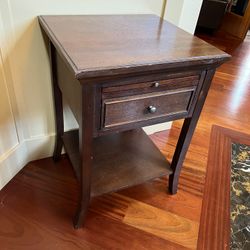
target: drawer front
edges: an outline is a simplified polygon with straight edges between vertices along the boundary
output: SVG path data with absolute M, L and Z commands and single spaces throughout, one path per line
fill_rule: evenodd
M 189 110 L 192 102 L 192 98 L 194 94 L 195 87 L 191 87 L 189 88 L 181 89 L 169 91 L 155 92 L 148 94 L 130 96 L 115 98 L 108 99 L 104 99 L 103 104 L 103 112 L 102 119 L 104 128 L 110 128 L 124 125 L 137 122 L 150 120 L 162 117 L 165 117 L 177 115 L 179 116 L 182 115 L 183 117 L 187 116 Z
M 110 86 L 104 87 L 102 91 L 102 94 L 104 98 L 115 97 L 127 95 L 141 94 L 144 93 L 157 92 L 167 90 L 177 89 L 198 86 L 201 75 L 197 73 L 195 74 L 190 73 L 190 75 L 180 77 L 176 77 L 174 78 L 170 75 L 168 79 L 157 80 L 145 82 L 134 83 L 122 85 Z

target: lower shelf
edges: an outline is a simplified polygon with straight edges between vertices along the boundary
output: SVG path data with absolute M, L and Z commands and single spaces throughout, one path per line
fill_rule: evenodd
M 142 129 L 138 129 L 99 137 L 94 139 L 94 158 L 91 181 L 91 197 L 119 190 L 131 186 L 136 185 L 155 178 L 171 174 L 170 164 L 169 164 L 161 153 Z M 78 130 L 74 130 L 64 133 L 63 140 L 66 151 L 70 159 L 78 179 L 80 179 L 81 172 L 80 168 L 78 138 Z

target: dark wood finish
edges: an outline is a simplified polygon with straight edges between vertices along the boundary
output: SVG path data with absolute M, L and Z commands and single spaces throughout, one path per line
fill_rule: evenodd
M 194 94 L 195 88 L 188 88 L 186 89 L 181 89 L 170 91 L 165 91 L 148 94 L 117 98 L 109 99 L 105 99 L 103 103 L 103 124 L 104 128 L 108 128 L 112 127 L 126 124 L 130 123 L 134 123 L 145 120 L 148 120 L 161 117 L 165 117 L 177 114 L 186 117 L 190 108 L 192 104 L 192 98 Z M 156 111 L 152 113 L 150 111 L 150 106 L 154 107 Z
M 77 195 L 79 190 L 68 160 L 63 156 L 60 162 L 55 163 L 50 158 L 28 163 L 0 192 L 0 236 L 1 248 L 6 249 L 20 249 L 20 248 L 41 250 L 48 249 L 127 249 L 136 249 L 140 250 L 151 249 L 161 250 L 170 249 L 178 250 L 187 248 L 183 246 L 183 229 L 179 223 L 171 227 L 171 231 L 165 230 L 165 235 L 169 235 L 170 239 L 163 238 L 162 235 L 156 236 L 143 230 L 139 230 L 130 225 L 124 224 L 123 219 L 129 206 L 131 213 L 130 201 L 153 207 L 174 215 L 162 217 L 167 226 L 173 217 L 177 218 L 182 222 L 184 218 L 190 220 L 191 224 L 199 223 L 207 161 L 210 134 L 212 123 L 250 134 L 250 114 L 249 110 L 250 100 L 250 87 L 249 80 L 245 77 L 249 70 L 248 63 L 250 45 L 249 41 L 244 42 L 233 52 L 236 46 L 234 41 L 225 37 L 221 38 L 209 37 L 204 38 L 233 54 L 232 60 L 219 68 L 216 73 L 183 165 L 180 177 L 179 186 L 177 195 L 172 196 L 165 192 L 166 178 L 162 178 L 123 190 L 118 193 L 103 195 L 92 199 L 84 230 L 73 231 L 70 225 L 71 218 L 77 204 Z M 150 136 L 165 157 L 171 160 L 183 121 L 175 121 L 170 130 L 157 133 Z M 198 236 L 198 231 L 194 231 L 191 238 L 195 247 Z M 240 86 L 245 89 L 239 96 L 238 91 Z M 158 224 L 150 224 L 151 228 L 158 227 Z M 149 220 L 145 215 L 145 226 Z M 233 102 L 238 106 L 232 106 Z M 174 237 L 172 231 L 176 232 Z
M 62 138 L 64 131 L 63 110 L 62 97 L 62 93 L 58 85 L 57 63 L 57 62 L 55 46 L 50 42 L 50 55 L 51 61 L 52 81 L 52 85 L 54 100 L 54 106 L 56 118 L 55 117 L 56 127 L 56 140 L 53 154 L 53 158 L 56 162 L 60 159 L 63 145 Z
M 94 139 L 94 160 L 91 179 L 91 195 L 92 197 L 115 191 L 139 184 L 144 182 L 164 175 L 168 175 L 172 173 L 170 165 L 142 129 L 138 129 L 117 134 L 113 134 L 100 137 Z M 77 177 L 80 179 L 81 173 L 81 168 L 79 168 L 78 137 L 78 130 L 71 130 L 73 131 L 66 132 L 63 137 L 64 144 L 66 148 Z
M 152 79 L 152 76 L 159 81 L 159 79 L 171 79 L 171 83 L 177 80 L 174 84 L 168 84 L 160 88 L 161 91 L 168 90 L 179 92 L 177 91 L 183 91 L 183 89 L 185 84 L 189 86 L 190 88 L 193 87 L 195 91 L 194 92 L 190 101 L 189 106 L 189 112 L 184 116 L 182 112 L 178 113 L 170 113 L 166 116 L 159 116 L 153 119 L 149 119 L 145 116 L 145 120 L 138 121 L 135 123 L 129 123 L 122 125 L 107 128 L 103 128 L 103 122 L 99 125 L 101 130 L 97 131 L 97 134 L 100 135 L 127 130 L 150 125 L 162 122 L 170 121 L 187 117 L 192 115 L 195 104 L 196 103 L 207 71 L 199 71 L 193 72 L 185 71 L 172 73 L 174 72 L 168 74 L 164 73 L 149 75 L 148 74 L 143 77 L 132 77 L 130 82 L 134 81 L 144 83 L 146 78 Z M 133 88 L 129 90 L 108 92 L 104 93 L 102 91 L 102 100 L 109 99 L 107 98 L 123 97 L 127 96 L 128 99 L 132 94 L 155 93 L 157 88 L 141 88 L 137 89 Z M 126 83 L 130 85 L 127 79 L 131 78 L 126 78 L 115 82 L 107 83 L 103 83 L 103 90 L 108 86 L 116 86 L 112 89 L 123 87 L 124 87 Z M 199 79 L 198 86 L 191 86 L 197 82 L 195 81 L 183 81 L 183 80 L 187 75 L 191 76 L 198 75 Z M 103 104 L 99 104 L 102 105 L 102 110 L 104 110 Z M 176 74 L 177 79 L 173 79 Z M 103 116 L 101 120 L 103 121 Z M 117 83 L 118 85 L 114 85 Z
M 187 87 L 194 86 L 198 85 L 200 77 L 200 75 L 194 75 L 177 78 L 175 74 L 174 78 L 167 79 L 161 80 L 156 80 L 143 83 L 144 82 L 138 83 L 112 86 L 108 87 L 104 87 L 102 92 L 103 92 L 104 97 L 106 97 L 108 92 L 109 93 L 117 94 L 123 93 L 123 95 L 128 95 L 132 92 L 133 94 L 138 93 L 144 93 L 163 90 L 168 90 Z M 134 91 L 139 91 L 137 92 Z
M 190 143 L 200 115 L 203 106 L 210 86 L 213 77 L 215 72 L 215 70 L 208 70 L 205 78 L 198 100 L 194 109 L 194 113 L 192 117 L 188 118 L 185 119 L 180 133 L 180 136 L 177 143 L 175 152 L 172 160 L 171 167 L 173 171 L 173 174 L 169 176 L 169 189 L 172 194 L 178 193 L 177 192 L 178 184 L 178 180 L 180 173 L 181 168 L 187 152 Z
M 103 15 L 77 16 L 40 16 L 39 20 L 43 28 L 67 64 L 78 79 L 109 75 L 114 75 L 148 71 L 196 65 L 206 65 L 221 62 L 228 58 L 228 55 L 169 23 L 153 15 Z
M 81 94 L 82 89 L 81 85 L 79 81 L 75 79 L 74 75 L 72 74 L 58 53 L 56 53 L 57 68 L 58 84 L 59 87 L 63 93 L 64 102 L 65 101 L 66 101 L 70 108 L 75 118 L 79 125 L 81 123 L 82 111 L 82 92 Z M 68 84 L 68 83 L 72 83 L 73 84 Z
M 118 76 L 105 76 L 98 80 L 98 78 L 92 79 L 94 83 L 98 84 L 102 84 L 103 88 L 103 93 L 108 92 L 112 92 L 112 90 L 116 90 L 120 88 L 124 88 L 129 89 L 129 93 L 134 93 L 133 91 L 137 89 L 141 91 L 145 90 L 146 86 L 146 92 L 153 92 L 155 88 L 151 88 L 152 84 L 156 82 L 163 83 L 158 86 L 160 86 L 169 89 L 180 87 L 191 86 L 196 85 L 197 76 L 200 80 L 201 76 L 201 72 L 205 68 L 202 66 L 198 66 L 192 67 L 184 68 L 181 71 L 177 69 L 173 70 L 157 70 L 131 74 L 130 73 L 129 77 L 124 77 L 124 75 Z M 118 94 L 117 90 L 116 95 Z M 124 86 L 127 85 L 127 87 Z M 107 91 L 104 90 L 107 89 Z
M 231 156 L 232 142 L 250 145 L 250 135 L 242 133 L 214 125 L 212 128 L 209 151 L 209 155 L 207 167 L 205 186 L 203 197 L 202 210 L 200 223 L 199 238 L 197 248 L 199 249 L 214 249 L 216 250 L 229 249 L 231 228 L 230 223 L 230 192 L 231 170 Z
M 76 231 L 71 228 L 71 217 L 77 205 L 77 198 L 79 190 L 76 180 L 72 171 L 67 157 L 63 156 L 60 163 L 56 163 L 50 158 L 29 163 L 0 193 L 0 222 L 1 226 L 0 235 L 1 249 L 19 249 L 17 248 L 44 250 L 45 249 L 121 249 L 134 249 L 145 250 L 145 246 L 151 249 L 168 249 L 173 250 L 188 249 L 182 245 L 181 234 L 188 228 L 179 224 L 176 228 L 176 234 L 175 241 L 165 239 L 134 227 L 123 222 L 127 210 L 135 200 L 124 195 L 114 194 L 103 195 L 92 199 L 84 229 Z M 180 196 L 177 203 L 175 200 L 170 201 L 173 197 L 163 192 L 166 180 L 164 178 L 164 182 L 155 181 L 146 183 L 126 190 L 137 195 L 141 193 L 145 198 L 144 202 L 139 203 L 147 206 L 146 202 L 154 197 L 161 198 L 151 208 L 158 207 L 163 211 L 167 209 L 162 206 L 165 204 L 171 205 L 175 204 L 175 208 L 185 207 L 182 211 L 186 210 L 187 206 L 194 214 L 198 210 L 199 206 L 196 196 L 190 195 L 184 191 L 180 191 Z M 182 219 L 181 215 L 175 214 L 173 210 L 171 215 L 166 214 L 162 219 L 167 221 L 171 221 L 175 218 Z M 149 197 L 148 189 L 154 192 Z
M 93 113 L 94 115 L 94 87 L 90 85 L 84 85 L 82 88 L 82 115 L 81 120 L 79 126 L 79 134 L 78 139 L 79 137 L 78 143 L 79 141 L 78 147 L 80 175 L 80 182 L 81 186 L 80 189 L 80 193 L 77 211 L 74 220 L 74 228 L 80 228 L 85 221 L 86 215 L 88 209 L 91 193 L 91 183 L 93 155 L 93 136 L 94 118 Z
M 74 222 L 76 229 L 84 222 L 91 194 L 91 187 L 94 182 L 91 178 L 93 171 L 92 162 L 95 157 L 93 138 L 107 134 L 130 130 L 140 127 L 182 118 L 186 118 L 171 166 L 173 172 L 170 177 L 169 187 L 172 193 L 176 193 L 180 170 L 210 85 L 215 68 L 229 58 L 227 54 L 217 49 L 153 15 L 118 15 L 114 16 L 39 16 L 39 22 L 56 49 L 55 55 L 57 66 L 56 70 L 59 87 L 72 110 L 79 124 L 79 142 L 78 147 L 79 163 L 72 161 L 75 169 L 79 169 L 77 176 L 80 181 L 80 195 L 78 209 Z M 150 174 L 156 177 L 159 173 L 157 168 L 148 170 L 149 174 L 147 178 L 143 168 L 136 167 L 138 179 L 132 177 L 115 173 L 116 168 L 111 168 L 112 177 L 108 188 L 102 186 L 104 191 L 92 191 L 97 193 L 110 192 L 135 184 L 142 180 L 150 179 Z M 65 145 L 66 151 L 70 155 L 72 143 Z M 121 134 L 122 140 L 127 141 L 127 134 Z M 151 87 L 158 80 L 160 86 Z M 103 176 L 109 180 L 106 174 L 102 172 Z M 57 138 L 61 141 L 61 132 Z M 120 176 L 117 182 L 115 175 Z M 146 109 L 151 106 L 150 113 Z M 108 141 L 109 136 L 103 138 Z M 102 148 L 109 148 L 108 144 Z M 127 156 L 127 160 L 134 161 Z M 98 169 L 105 171 L 104 167 Z M 143 156 L 141 164 L 144 164 Z M 118 160 L 115 164 L 120 165 Z M 125 149 L 123 155 L 127 154 Z M 134 173 L 131 168 L 129 172 Z M 141 147 L 146 147 L 141 143 Z

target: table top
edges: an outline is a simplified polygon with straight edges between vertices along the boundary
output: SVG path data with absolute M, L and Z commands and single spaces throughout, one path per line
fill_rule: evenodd
M 230 56 L 225 53 L 194 36 L 169 23 L 154 15 L 60 15 L 58 16 L 39 16 L 39 20 L 40 24 L 64 60 L 78 79 L 82 78 L 106 76 L 120 74 L 124 74 L 149 70 L 164 69 L 183 66 L 206 64 L 212 64 L 225 61 Z

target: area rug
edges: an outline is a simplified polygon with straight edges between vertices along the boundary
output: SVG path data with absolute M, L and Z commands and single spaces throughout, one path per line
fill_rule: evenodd
M 246 250 L 250 249 L 250 161 L 250 135 L 215 125 L 213 125 L 211 133 L 205 184 L 204 189 L 197 250 L 198 249 L 217 249 Z
M 250 249 L 250 146 L 242 144 L 236 143 L 232 143 L 232 157 L 231 162 L 232 166 L 231 171 L 231 204 L 230 208 L 231 214 L 231 236 L 230 249 L 234 250 L 243 249 Z

